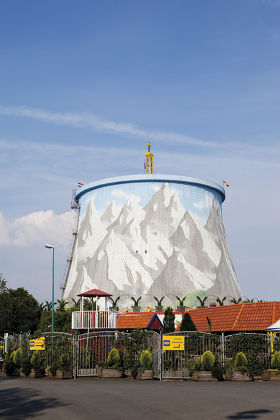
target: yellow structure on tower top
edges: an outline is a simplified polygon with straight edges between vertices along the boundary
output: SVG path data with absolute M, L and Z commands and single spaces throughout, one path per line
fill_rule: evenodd
M 153 153 L 151 153 L 151 145 L 149 141 L 147 145 L 148 151 L 145 155 L 145 160 L 144 165 L 145 173 L 148 174 L 153 174 Z

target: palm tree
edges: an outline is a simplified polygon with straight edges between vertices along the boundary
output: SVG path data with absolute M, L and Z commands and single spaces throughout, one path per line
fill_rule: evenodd
M 221 300 L 218 296 L 216 300 L 216 301 L 219 305 L 220 306 L 224 306 L 224 302 L 226 299 L 226 297 L 223 297 Z
M 207 296 L 203 298 L 203 299 L 198 296 L 196 296 L 198 300 L 200 303 L 200 307 L 205 307 L 205 303 L 208 297 Z
M 46 301 L 44 307 L 43 305 L 43 309 L 47 311 L 51 311 L 52 309 L 52 302 Z
M 233 298 L 232 298 L 230 302 L 234 304 L 238 304 L 242 302 L 242 298 L 241 297 L 237 299 Z
M 112 307 L 115 308 L 117 307 L 117 302 L 120 300 L 121 296 L 119 296 L 115 299 L 113 299 L 110 295 L 109 299 L 110 299 L 112 303 Z
M 58 306 L 56 310 L 59 312 L 64 312 L 66 309 L 67 301 L 64 299 L 60 299 L 62 300 L 57 300 Z
M 134 305 L 132 306 L 138 307 L 139 305 L 139 303 L 142 298 L 142 296 L 141 296 L 137 299 L 133 297 L 131 297 L 132 302 L 133 300 Z
M 79 306 L 81 299 L 80 297 L 78 300 L 76 300 L 73 298 L 71 298 L 71 299 L 73 303 L 73 308 L 78 309 L 79 309 Z
M 179 304 L 178 306 L 180 307 L 184 307 L 184 302 L 186 298 L 186 296 L 185 296 L 182 298 L 180 299 L 177 295 L 176 298 L 178 300 Z
M 160 307 L 162 306 L 162 302 L 165 297 L 166 296 L 164 296 L 159 299 L 155 296 L 153 296 L 157 303 L 157 306 Z

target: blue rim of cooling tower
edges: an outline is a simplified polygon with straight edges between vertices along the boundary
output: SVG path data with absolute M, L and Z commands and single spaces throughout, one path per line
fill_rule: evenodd
M 223 187 L 211 181 L 205 180 L 198 178 L 172 175 L 150 174 L 142 175 L 131 175 L 118 177 L 108 178 L 93 182 L 85 185 L 77 191 L 76 198 L 77 203 L 81 197 L 91 191 L 94 190 L 105 187 L 115 185 L 132 183 L 153 182 L 167 182 L 171 183 L 180 184 L 190 185 L 202 188 L 206 187 L 221 195 L 222 203 L 225 199 L 225 191 Z

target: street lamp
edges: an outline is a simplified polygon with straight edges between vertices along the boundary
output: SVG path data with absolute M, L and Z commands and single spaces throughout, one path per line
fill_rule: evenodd
M 45 244 L 45 248 L 52 249 L 52 333 L 54 333 L 54 252 L 55 248 L 54 246 L 49 244 Z

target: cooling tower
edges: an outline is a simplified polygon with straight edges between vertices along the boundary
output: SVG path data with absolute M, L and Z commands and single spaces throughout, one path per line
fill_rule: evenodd
M 142 296 L 141 306 L 155 303 L 153 296 L 160 298 L 164 296 L 163 306 L 176 303 L 176 296 L 182 297 L 188 295 L 185 303 L 192 306 L 197 306 L 197 295 L 201 297 L 207 296 L 212 300 L 226 296 L 228 300 L 241 297 L 241 293 L 228 248 L 222 218 L 222 204 L 225 198 L 224 189 L 215 183 L 195 178 L 166 175 L 136 175 L 107 179 L 88 184 L 77 191 L 75 199 L 80 208 L 77 233 L 64 289 L 63 297 L 69 301 L 80 293 L 95 288 L 111 293 L 115 298 L 121 295 L 120 308 L 131 306 L 131 296 L 137 298 Z

